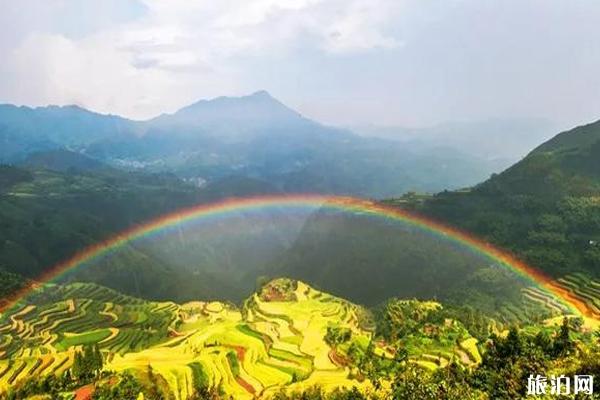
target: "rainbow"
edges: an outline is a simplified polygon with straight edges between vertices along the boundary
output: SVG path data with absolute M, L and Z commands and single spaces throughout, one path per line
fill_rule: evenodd
M 108 239 L 87 247 L 66 260 L 59 263 L 37 278 L 37 282 L 48 283 L 75 269 L 116 250 L 127 244 L 191 221 L 201 222 L 205 219 L 226 217 L 236 213 L 266 210 L 277 207 L 287 209 L 323 208 L 345 212 L 365 214 L 400 222 L 455 243 L 459 244 L 480 255 L 510 270 L 553 295 L 573 311 L 592 318 L 600 317 L 578 298 L 544 273 L 528 265 L 506 252 L 468 233 L 401 209 L 366 200 L 349 197 L 312 195 L 278 195 L 228 199 L 217 203 L 203 204 L 176 211 L 140 225 L 135 226 Z M 8 299 L 4 299 L 2 310 L 10 309 L 40 285 L 36 284 L 22 289 Z

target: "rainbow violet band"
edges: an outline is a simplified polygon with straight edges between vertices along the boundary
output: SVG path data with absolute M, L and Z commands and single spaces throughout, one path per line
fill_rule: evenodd
M 241 212 L 267 210 L 271 208 L 314 208 L 323 207 L 344 212 L 367 214 L 404 223 L 449 241 L 457 243 L 482 256 L 512 271 L 553 295 L 572 310 L 592 318 L 600 317 L 582 301 L 542 272 L 526 264 L 509 254 L 470 234 L 415 214 L 393 207 L 366 200 L 349 197 L 313 195 L 276 195 L 229 199 L 215 203 L 203 204 L 173 212 L 143 224 L 135 226 L 112 237 L 84 249 L 65 261 L 59 263 L 37 278 L 37 282 L 50 282 L 73 270 L 121 247 L 126 244 L 190 221 L 202 222 L 203 218 L 221 218 Z M 39 286 L 34 284 L 19 291 L 9 299 L 5 299 L 2 309 L 7 311 Z

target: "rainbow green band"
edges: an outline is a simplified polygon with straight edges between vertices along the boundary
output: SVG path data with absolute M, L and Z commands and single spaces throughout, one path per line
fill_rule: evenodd
M 467 233 L 420 216 L 392 207 L 369 201 L 348 197 L 307 195 L 279 195 L 229 199 L 215 203 L 200 205 L 171 213 L 124 231 L 109 239 L 88 247 L 50 269 L 37 279 L 38 282 L 50 282 L 73 270 L 123 246 L 126 244 L 187 222 L 212 217 L 220 218 L 235 214 L 237 212 L 266 210 L 273 207 L 284 208 L 308 207 L 313 208 L 324 206 L 328 208 L 346 212 L 369 214 L 401 222 L 466 247 L 480 255 L 486 257 L 516 273 L 549 292 L 571 309 L 589 317 L 598 318 L 599 316 L 582 301 L 542 272 L 526 264 L 507 253 Z M 27 287 L 5 301 L 4 310 L 13 306 L 30 293 L 36 287 Z

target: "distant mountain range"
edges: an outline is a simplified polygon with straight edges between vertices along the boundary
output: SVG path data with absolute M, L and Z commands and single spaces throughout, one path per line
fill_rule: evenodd
M 497 167 L 497 171 L 503 170 L 521 159 L 540 143 L 550 139 L 558 129 L 557 125 L 547 120 L 533 118 L 529 119 L 504 119 L 496 118 L 485 120 L 450 122 L 429 127 L 417 128 L 411 128 L 392 126 L 365 125 L 353 127 L 354 131 L 366 137 L 377 137 L 400 142 L 410 148 L 433 149 L 444 149 L 448 151 L 458 151 L 479 157 L 494 163 Z
M 68 150 L 112 167 L 153 172 L 171 172 L 183 179 L 200 184 L 216 181 L 231 175 L 242 176 L 265 181 L 283 191 L 346 194 L 370 197 L 396 196 L 409 191 L 432 192 L 469 186 L 500 170 L 498 161 L 445 146 L 425 146 L 382 139 L 361 137 L 350 131 L 323 125 L 304 117 L 272 97 L 267 92 L 261 91 L 248 96 L 236 98 L 226 97 L 200 101 L 171 114 L 167 114 L 145 121 L 134 121 L 116 116 L 97 114 L 76 106 L 32 108 L 0 105 L 0 162 L 27 165 L 45 160 L 45 167 L 52 168 L 51 158 L 56 161 L 56 151 Z M 89 168 L 93 162 L 80 160 Z M 73 162 L 76 156 L 63 154 Z

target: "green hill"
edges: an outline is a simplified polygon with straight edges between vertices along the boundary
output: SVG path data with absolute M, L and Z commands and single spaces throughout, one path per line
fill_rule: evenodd
M 243 177 L 228 177 L 202 188 L 187 184 L 172 175 L 125 172 L 108 168 L 90 171 L 71 169 L 64 171 L 45 169 L 2 166 L 0 170 L 0 268 L 24 277 L 34 278 L 57 263 L 70 257 L 85 247 L 109 238 L 118 232 L 176 210 L 229 197 L 239 197 L 271 193 L 275 190 L 264 182 Z M 291 216 L 275 213 L 268 216 L 231 216 L 227 232 L 222 233 L 213 225 L 209 228 L 181 227 L 180 235 L 168 235 L 159 241 L 148 241 L 125 245 L 118 251 L 65 278 L 98 282 L 127 293 L 157 299 L 225 298 L 239 300 L 250 293 L 264 265 L 280 255 L 297 234 L 305 217 L 299 214 Z
M 597 143 L 600 139 L 600 120 L 592 123 L 574 128 L 574 129 L 560 133 L 553 138 L 544 143 L 534 150 L 534 153 L 549 152 L 560 152 L 569 150 L 573 151 L 581 150 L 585 151 Z
M 562 133 L 536 149 L 521 161 L 500 174 L 469 190 L 454 192 L 443 192 L 430 197 L 408 196 L 388 202 L 412 209 L 462 228 L 486 239 L 495 244 L 513 251 L 521 258 L 553 275 L 558 276 L 574 272 L 582 272 L 594 276 L 600 276 L 600 172 L 600 121 Z

